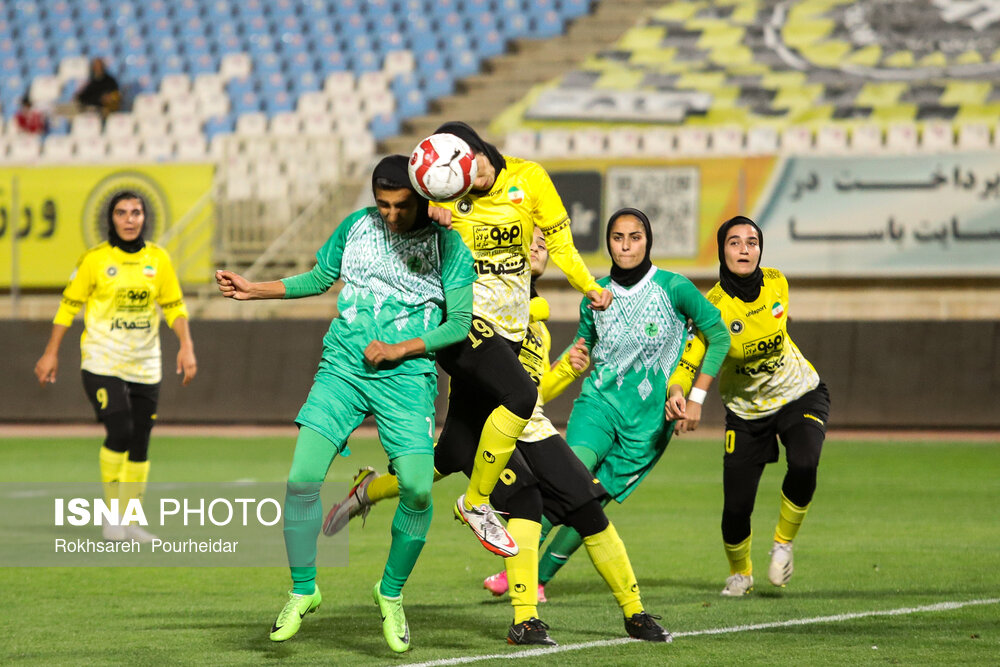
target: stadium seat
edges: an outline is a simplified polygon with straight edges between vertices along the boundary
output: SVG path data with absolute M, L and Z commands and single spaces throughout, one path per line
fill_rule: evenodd
M 137 116 L 136 134 L 141 138 L 168 136 L 169 124 L 168 120 L 165 116 L 159 115 L 150 115 L 148 116 Z
M 95 113 L 82 113 L 73 118 L 71 124 L 71 133 L 74 138 L 81 138 L 99 136 L 102 131 L 102 122 L 100 116 Z
M 56 75 L 41 75 L 35 77 L 30 86 L 30 96 L 33 104 L 44 108 L 54 103 L 59 99 L 61 91 L 61 81 Z
M 302 115 L 328 112 L 329 106 L 329 99 L 325 93 L 317 91 L 304 93 L 298 97 L 297 110 Z
M 677 153 L 676 142 L 676 131 L 670 128 L 653 128 L 642 133 L 641 152 L 643 155 L 664 157 L 673 155 Z
M 709 152 L 709 134 L 708 130 L 702 127 L 682 127 L 677 130 L 677 149 L 678 153 L 686 155 L 701 155 Z
M 132 135 L 130 136 L 122 136 L 114 138 L 110 138 L 107 142 L 108 150 L 107 156 L 110 160 L 124 162 L 139 160 L 141 143 L 138 137 Z
M 884 151 L 883 136 L 883 132 L 880 126 L 870 123 L 853 126 L 851 129 L 850 136 L 850 147 L 852 152 L 865 153 L 875 153 Z
M 955 150 L 956 145 L 955 134 L 951 123 L 947 121 L 927 121 L 923 125 L 920 135 L 920 150 L 927 152 L 949 152 Z
M 334 129 L 334 120 L 332 116 L 325 111 L 317 111 L 306 114 L 301 114 L 302 118 L 302 133 L 308 136 L 325 136 L 333 133 Z
M 301 121 L 299 116 L 291 112 L 280 112 L 271 117 L 269 127 L 270 134 L 274 136 L 287 137 L 296 136 L 300 132 L 301 126 Z
M 848 151 L 848 133 L 845 127 L 840 124 L 823 125 L 816 133 L 816 147 L 818 151 L 825 153 L 842 153 Z
M 360 115 L 362 110 L 362 99 L 357 93 L 345 93 L 330 97 L 330 111 L 335 117 L 340 118 Z
M 607 153 L 606 144 L 607 139 L 604 131 L 599 129 L 589 128 L 583 128 L 572 132 L 571 140 L 572 146 L 572 151 L 575 155 L 591 157 L 604 155 Z
M 172 117 L 191 115 L 195 115 L 199 113 L 199 102 L 195 95 L 188 93 L 182 93 L 166 98 L 166 108 L 165 112 L 167 116 Z
M 414 57 L 411 51 L 404 49 L 389 51 L 385 56 L 382 69 L 390 79 L 396 76 L 413 72 L 415 68 L 415 64 Z
M 174 152 L 173 141 L 167 136 L 154 137 L 150 136 L 142 139 L 140 151 L 140 156 L 146 160 L 161 161 L 166 160 L 172 157 Z
M 156 93 L 143 93 L 135 96 L 132 107 L 133 113 L 137 116 L 161 115 L 164 110 L 164 102 L 161 96 Z
M 192 113 L 192 114 L 177 115 L 170 117 L 169 126 L 169 135 L 176 139 L 185 138 L 195 136 L 202 137 L 202 124 L 199 117 Z
M 240 115 L 237 119 L 235 133 L 241 136 L 263 136 L 267 130 L 267 116 L 263 113 L 258 112 L 256 113 L 248 113 Z
M 381 71 L 364 72 L 358 77 L 355 88 L 359 95 L 364 98 L 371 94 L 381 93 L 387 91 L 389 86 L 387 75 Z
M 391 93 L 386 91 L 371 93 L 363 99 L 362 103 L 364 116 L 370 119 L 377 115 L 386 114 L 392 114 L 395 107 L 395 100 Z
M 713 154 L 722 155 L 741 155 L 744 151 L 745 134 L 741 128 L 733 126 L 724 126 L 715 128 L 710 131 L 710 149 Z
M 533 130 L 523 129 L 525 130 L 517 130 L 507 133 L 504 144 L 503 152 L 510 155 L 514 155 L 520 157 L 531 158 L 535 156 L 537 152 L 537 133 Z
M 323 89 L 326 94 L 331 97 L 347 93 L 353 93 L 355 90 L 355 80 L 354 76 L 351 72 L 343 71 L 337 71 L 329 74 L 325 79 Z
M 958 134 L 958 147 L 962 150 L 986 150 L 990 148 L 990 129 L 985 123 L 968 123 L 960 126 Z
M 122 112 L 115 112 L 110 114 L 105 121 L 104 128 L 104 135 L 109 140 L 115 140 L 126 137 L 131 137 L 135 135 L 135 118 L 133 114 Z
M 206 139 L 201 134 L 180 138 L 176 141 L 175 152 L 176 159 L 183 160 L 200 161 L 205 159 L 207 151 Z
M 539 133 L 538 148 L 538 156 L 542 158 L 563 158 L 571 156 L 573 152 L 571 145 L 571 132 L 560 128 L 552 128 Z
M 75 150 L 77 161 L 82 162 L 90 162 L 95 163 L 105 161 L 107 153 L 107 145 L 104 139 L 100 135 L 77 138 L 75 142 L 76 145 Z
M 17 134 L 9 138 L 9 146 L 7 158 L 13 162 L 24 162 L 29 163 L 37 160 L 41 151 L 41 137 L 37 135 Z
M 780 148 L 781 152 L 795 154 L 811 152 L 813 145 L 813 133 L 808 127 L 802 126 L 793 126 L 782 131 L 781 136 Z
M 202 119 L 210 119 L 228 116 L 230 109 L 229 98 L 223 94 L 213 97 L 200 100 L 198 106 L 198 111 Z
M 746 136 L 746 152 L 753 155 L 764 154 L 772 154 L 777 152 L 779 144 L 779 136 L 778 132 L 775 128 L 768 126 L 759 126 L 748 129 Z
M 619 127 L 609 131 L 607 136 L 608 146 L 608 154 L 612 156 L 621 157 L 631 157 L 641 154 L 641 135 L 636 129 L 629 127 Z
M 916 152 L 918 145 L 918 134 L 916 125 L 914 123 L 900 122 L 896 122 L 889 125 L 886 134 L 886 148 L 896 153 L 907 153 Z
M 251 60 L 249 55 L 245 53 L 229 53 L 224 55 L 221 60 L 219 73 L 226 81 L 236 78 L 246 78 L 251 74 L 252 68 Z
M 74 144 L 72 139 L 67 136 L 48 136 L 44 141 L 42 148 L 41 157 L 47 162 L 62 163 L 72 161 L 73 157 Z

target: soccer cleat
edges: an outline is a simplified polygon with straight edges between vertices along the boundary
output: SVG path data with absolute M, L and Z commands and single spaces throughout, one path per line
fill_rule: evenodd
M 784 587 L 788 582 L 792 576 L 794 569 L 793 564 L 792 543 L 783 543 L 775 541 L 770 552 L 771 559 L 768 571 L 768 577 L 770 582 L 775 586 Z
M 518 554 L 518 546 L 506 529 L 500 522 L 494 509 L 487 504 L 469 509 L 465 509 L 465 494 L 458 498 L 454 507 L 454 515 L 457 520 L 469 526 L 486 549 L 495 554 L 505 557 L 510 557 Z
M 719 595 L 730 597 L 739 597 L 748 594 L 753 588 L 754 581 L 751 575 L 734 574 L 726 579 L 726 585 Z
M 157 537 L 139 525 L 130 524 L 124 528 L 126 537 L 126 539 L 145 544 L 151 543 Z
M 271 629 L 270 640 L 277 642 L 284 641 L 296 634 L 301 625 L 301 619 L 308 613 L 313 613 L 320 605 L 322 601 L 322 596 L 317 585 L 313 594 L 309 595 L 289 593 L 289 599 L 279 614 Z
M 547 602 L 547 597 L 546 599 L 544 588 L 544 584 L 539 583 L 538 588 L 538 593 L 537 597 L 538 599 L 538 603 L 543 603 Z
M 373 591 L 373 598 L 380 611 L 382 622 L 383 635 L 391 650 L 398 653 L 406 652 L 409 648 L 410 639 L 408 626 L 402 604 L 402 596 L 394 599 L 386 598 L 380 593 L 380 581 L 375 584 Z
M 484 588 L 492 593 L 493 596 L 500 596 L 504 594 L 508 591 L 508 583 L 506 571 L 502 571 L 486 578 L 483 583 Z
M 109 541 L 124 541 L 128 540 L 126 527 L 115 524 L 104 524 L 102 527 L 102 539 Z
M 345 499 L 333 506 L 324 521 L 322 531 L 324 535 L 331 536 L 341 531 L 351 519 L 359 515 L 362 517 L 363 524 L 374 503 L 368 500 L 366 490 L 369 483 L 380 475 L 371 467 L 366 467 L 359 470 L 354 479 L 354 483 Z
M 537 645 L 556 646 L 558 645 L 547 633 L 549 626 L 538 618 L 532 617 L 526 621 L 519 623 L 513 623 L 508 630 L 507 643 L 515 645 Z
M 625 618 L 625 627 L 629 637 L 640 640 L 646 641 L 671 643 L 673 638 L 670 632 L 669 632 L 656 621 L 662 617 L 649 614 L 644 611 Z

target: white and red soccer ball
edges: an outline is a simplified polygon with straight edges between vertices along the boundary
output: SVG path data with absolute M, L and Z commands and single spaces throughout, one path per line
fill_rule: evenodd
M 412 185 L 421 195 L 433 201 L 452 201 L 463 196 L 471 189 L 477 175 L 478 169 L 474 153 L 466 141 L 451 134 L 442 133 L 429 136 L 418 143 L 411 155 L 408 165 L 408 173 Z

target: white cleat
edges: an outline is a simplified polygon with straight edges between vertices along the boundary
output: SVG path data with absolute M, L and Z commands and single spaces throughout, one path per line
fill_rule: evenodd
M 109 541 L 114 541 L 118 542 L 125 541 L 129 539 L 127 535 L 126 527 L 115 524 L 104 524 L 102 527 L 102 539 Z
M 486 549 L 495 554 L 505 557 L 510 557 L 518 554 L 518 546 L 498 518 L 495 510 L 487 504 L 469 509 L 465 509 L 465 494 L 458 498 L 454 507 L 455 519 L 469 526 Z
M 726 585 L 719 595 L 729 597 L 740 597 L 749 593 L 753 588 L 754 581 L 752 575 L 733 574 L 726 579 Z
M 775 586 L 784 587 L 791 578 L 794 570 L 793 564 L 792 543 L 782 543 L 775 541 L 770 552 L 771 559 L 768 574 L 769 581 Z
M 368 485 L 380 475 L 372 467 L 365 467 L 360 469 L 354 478 L 354 482 L 345 499 L 333 506 L 325 518 L 322 528 L 323 534 L 327 536 L 335 535 L 345 527 L 351 519 L 357 516 L 362 516 L 363 526 L 365 520 L 374 504 L 368 498 L 366 492 Z
M 157 539 L 155 535 L 145 530 L 142 526 L 131 524 L 124 527 L 126 539 L 145 544 L 151 543 L 155 539 Z

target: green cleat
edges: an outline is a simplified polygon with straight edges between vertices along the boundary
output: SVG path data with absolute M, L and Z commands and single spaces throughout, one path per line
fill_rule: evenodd
M 309 595 L 296 594 L 289 592 L 289 599 L 279 614 L 271 629 L 270 640 L 277 642 L 284 641 L 295 635 L 301 626 L 301 619 L 308 613 L 315 612 L 322 602 L 322 596 L 317 585 L 313 594 Z
M 401 653 L 406 652 L 409 648 L 409 630 L 402 604 L 402 596 L 395 599 L 386 598 L 380 593 L 380 581 L 375 584 L 373 591 L 373 599 L 379 608 L 382 619 L 383 635 L 389 646 L 394 652 Z

